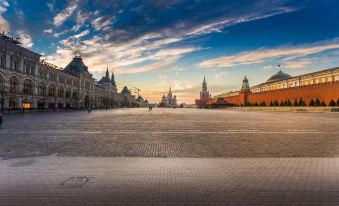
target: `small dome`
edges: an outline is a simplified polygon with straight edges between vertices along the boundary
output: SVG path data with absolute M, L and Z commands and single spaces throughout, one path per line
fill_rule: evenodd
M 278 73 L 269 78 L 266 82 L 272 82 L 276 81 L 283 80 L 291 78 L 291 75 L 288 74 L 281 71 L 278 72 Z
M 130 95 L 131 94 L 129 90 L 125 85 L 123 89 L 122 88 L 121 94 L 126 95 Z

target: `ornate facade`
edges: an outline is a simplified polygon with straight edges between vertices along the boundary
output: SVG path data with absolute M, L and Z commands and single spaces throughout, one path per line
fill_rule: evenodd
M 70 63 L 63 69 L 40 60 L 40 55 L 34 52 L 20 46 L 19 42 L 4 35 L 0 35 L 0 107 L 2 110 L 29 109 L 58 109 L 71 108 L 80 109 L 90 105 L 97 108 L 104 107 L 110 107 L 114 105 L 121 105 L 125 95 L 119 94 L 117 91 L 114 75 L 109 79 L 108 69 L 104 78 L 97 82 L 89 71 L 80 55 L 76 55 Z M 129 100 L 133 101 L 136 99 L 131 96 Z
M 247 78 L 245 77 L 240 91 L 230 92 L 219 95 L 208 101 L 208 106 L 223 104 L 224 105 L 242 106 L 246 105 L 259 106 L 335 106 L 335 105 L 339 106 L 339 69 L 338 67 L 293 77 L 281 71 L 269 78 L 265 83 L 250 87 Z
M 159 105 L 159 106 L 164 107 L 177 107 L 177 100 L 176 95 L 173 95 L 171 90 L 171 86 L 167 95 L 168 96 L 163 95 L 162 99 Z

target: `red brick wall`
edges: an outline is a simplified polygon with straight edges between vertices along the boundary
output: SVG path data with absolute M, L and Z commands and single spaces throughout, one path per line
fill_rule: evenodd
M 224 101 L 231 104 L 240 105 L 244 104 L 244 93 L 240 93 L 239 95 L 235 96 L 226 97 L 225 96 Z
M 276 99 L 279 103 L 282 101 L 289 100 L 293 103 L 295 99 L 299 100 L 301 97 L 305 101 L 307 106 L 311 99 L 316 100 L 317 97 L 320 101 L 324 101 L 328 105 L 331 100 L 337 101 L 339 97 L 339 81 L 334 83 L 325 83 L 316 85 L 297 87 L 299 88 L 290 88 L 264 92 L 256 93 L 247 93 L 247 102 L 252 104 L 257 103 L 259 104 L 264 101 L 268 105 Z M 223 99 L 229 103 L 240 105 L 245 103 L 245 99 L 242 93 L 239 96 L 227 97 Z

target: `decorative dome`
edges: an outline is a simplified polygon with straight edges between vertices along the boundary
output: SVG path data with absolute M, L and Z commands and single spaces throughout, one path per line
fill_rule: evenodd
M 130 95 L 131 94 L 128 88 L 126 87 L 128 86 L 124 86 L 124 87 L 121 92 L 121 94 L 126 95 Z
M 67 73 L 74 75 L 76 75 L 82 72 L 88 72 L 88 68 L 83 62 L 81 57 L 79 56 L 75 56 L 71 62 L 65 67 L 64 71 Z
M 269 83 L 267 82 L 272 82 L 276 81 L 283 80 L 291 78 L 291 75 L 288 74 L 283 72 L 280 70 L 278 73 L 269 78 L 266 82 Z

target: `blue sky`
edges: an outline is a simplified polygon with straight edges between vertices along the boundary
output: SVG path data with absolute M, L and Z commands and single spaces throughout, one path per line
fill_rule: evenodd
M 76 49 L 80 51 L 91 73 L 98 79 L 103 75 L 107 67 L 115 73 L 119 88 L 125 85 L 140 88 L 143 96 L 153 102 L 160 101 L 162 94 L 167 93 L 169 85 L 177 95 L 180 102 L 194 103 L 194 98 L 198 98 L 202 80 L 205 74 L 210 92 L 215 95 L 222 92 L 239 89 L 244 75 L 248 76 L 251 86 L 265 81 L 277 71 L 276 65 L 281 64 L 284 71 L 292 75 L 296 75 L 338 66 L 339 46 L 339 1 L 331 0 L 314 1 L 310 0 L 301 1 L 275 0 L 270 1 L 240 0 L 98 0 L 0 0 L 0 27 L 21 37 L 24 46 L 42 54 L 45 60 L 64 68 L 72 58 Z

